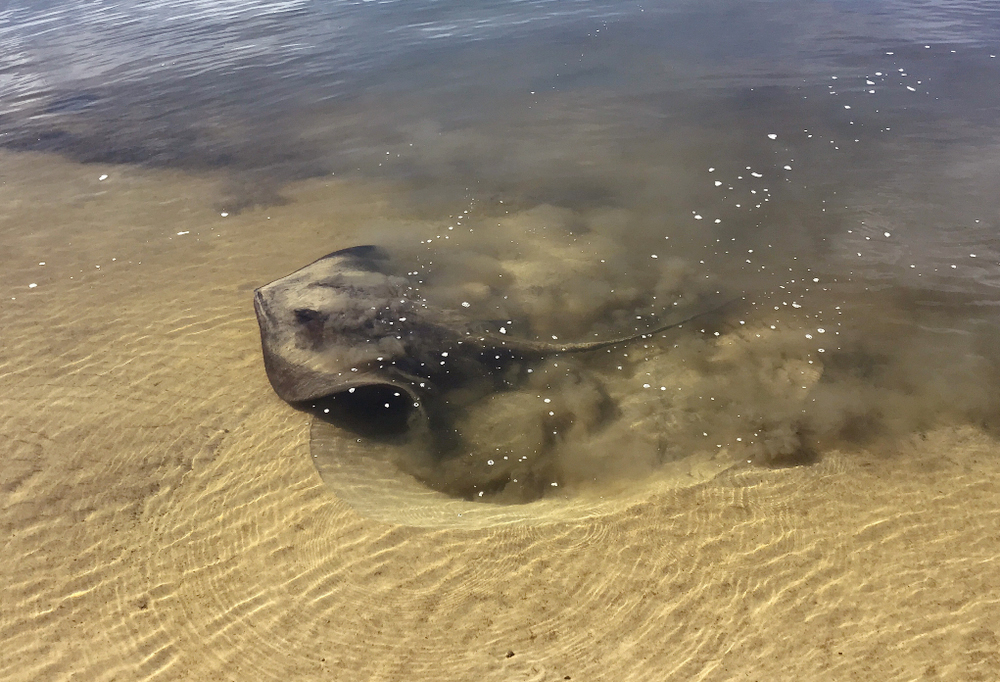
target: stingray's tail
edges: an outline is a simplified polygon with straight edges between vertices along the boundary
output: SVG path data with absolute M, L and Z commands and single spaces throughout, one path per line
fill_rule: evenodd
M 650 338 L 665 331 L 683 326 L 688 323 L 720 312 L 742 299 L 731 299 L 708 310 L 703 311 L 678 321 L 667 323 L 657 327 L 627 336 L 607 340 L 590 342 L 581 342 L 565 344 L 551 344 L 550 352 L 583 352 L 597 350 L 635 341 Z
M 532 341 L 497 335 L 491 333 L 466 336 L 464 340 L 473 343 L 478 342 L 487 346 L 505 348 L 523 355 L 547 355 L 557 353 L 573 353 L 593 351 L 648 338 L 707 316 L 718 313 L 742 299 L 734 298 L 712 308 L 690 316 L 686 318 L 626 336 L 606 340 L 568 343 L 553 343 L 542 341 Z

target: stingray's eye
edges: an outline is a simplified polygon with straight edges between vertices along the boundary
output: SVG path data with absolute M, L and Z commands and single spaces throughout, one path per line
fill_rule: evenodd
M 308 324 L 319 319 L 321 315 L 319 312 L 311 309 L 295 309 L 294 314 L 297 322 L 301 324 Z

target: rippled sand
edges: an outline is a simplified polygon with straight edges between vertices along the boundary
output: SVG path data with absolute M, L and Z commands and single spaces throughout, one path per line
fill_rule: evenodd
M 817 465 L 777 469 L 734 468 L 706 481 L 653 480 L 631 494 L 603 500 L 587 514 L 549 514 L 499 525 L 415 527 L 370 520 L 330 493 L 310 459 L 310 419 L 274 397 L 263 372 L 250 291 L 328 251 L 368 240 L 371 230 L 403 219 L 377 189 L 314 179 L 287 190 L 288 204 L 223 217 L 226 180 L 118 167 L 80 166 L 41 156 L 1 155 L 0 220 L 3 242 L 0 300 L 3 466 L 0 470 L 3 532 L 0 678 L 14 680 L 234 680 L 283 679 L 476 680 L 992 679 L 1000 668 L 1000 529 L 998 445 L 975 427 L 940 429 L 878 451 L 828 452 Z

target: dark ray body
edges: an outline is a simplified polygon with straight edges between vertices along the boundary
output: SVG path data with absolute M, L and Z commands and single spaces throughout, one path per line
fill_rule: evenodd
M 679 326 L 707 312 L 615 339 L 576 343 L 550 343 L 518 338 L 495 331 L 484 332 L 482 323 L 428 305 L 408 278 L 391 274 L 389 254 L 378 246 L 360 246 L 334 252 L 291 274 L 262 287 L 255 292 L 255 309 L 260 327 L 265 368 L 273 388 L 284 401 L 304 406 L 347 391 L 378 387 L 406 397 L 426 418 L 433 430 L 446 431 L 454 410 L 487 394 L 516 387 L 530 363 L 552 354 L 592 351 L 642 338 Z

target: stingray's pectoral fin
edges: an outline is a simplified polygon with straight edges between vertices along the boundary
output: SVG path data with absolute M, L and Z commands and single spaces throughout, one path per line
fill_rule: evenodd
M 316 261 L 317 262 L 335 258 L 343 263 L 342 267 L 348 267 L 375 272 L 381 272 L 389 259 L 389 254 L 384 248 L 373 245 L 360 245 L 339 250 L 326 255 Z

